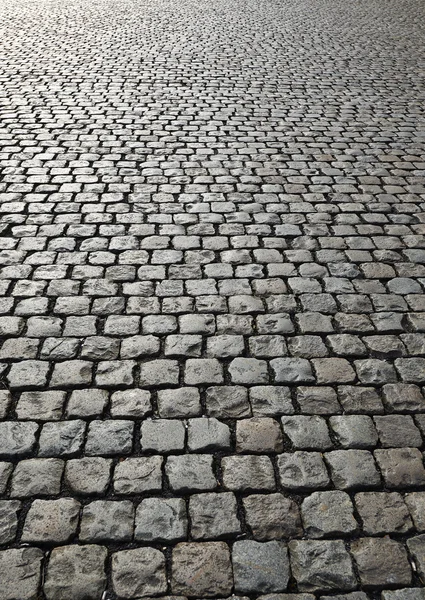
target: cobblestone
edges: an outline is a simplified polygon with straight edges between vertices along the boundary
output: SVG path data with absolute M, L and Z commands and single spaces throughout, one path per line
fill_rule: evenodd
M 0 0 L 1 47 L 0 166 L 0 591 L 1 600 L 204 600 L 423 600 L 425 511 L 425 194 L 423 4 L 417 0 L 389 4 L 380 0 L 320 0 L 204 2 L 149 0 L 112 2 Z

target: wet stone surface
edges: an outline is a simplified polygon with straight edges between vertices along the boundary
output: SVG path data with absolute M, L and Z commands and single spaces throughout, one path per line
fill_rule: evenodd
M 99 1 L 0 0 L 1 50 L 0 165 L 0 599 L 11 600 L 425 600 L 425 192 L 423 2 L 371 0 L 198 1 L 182 0 Z

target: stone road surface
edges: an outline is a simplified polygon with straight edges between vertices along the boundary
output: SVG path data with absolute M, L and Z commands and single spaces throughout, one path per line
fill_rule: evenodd
M 235 598 L 239 600 L 425 600 L 425 558 L 425 211 L 424 78 L 425 2 L 415 0 L 0 0 L 1 49 L 0 64 L 1 144 L 0 225 L 0 600 L 83 600 Z

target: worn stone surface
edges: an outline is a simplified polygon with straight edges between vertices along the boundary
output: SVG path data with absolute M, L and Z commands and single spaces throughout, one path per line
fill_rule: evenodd
M 78 525 L 80 505 L 77 501 L 71 498 L 63 498 L 55 500 L 34 500 L 26 517 L 22 537 L 22 542 L 45 543 L 66 543 L 75 535 Z
M 172 560 L 172 575 L 171 588 L 173 593 L 191 596 L 212 597 L 219 595 L 225 596 L 230 594 L 233 583 L 232 570 L 228 546 L 223 542 L 207 542 L 203 543 L 179 543 L 173 551 Z
M 44 588 L 47 600 L 66 600 L 71 597 L 76 600 L 97 600 L 102 594 L 106 586 L 106 574 L 105 570 L 107 555 L 106 548 L 96 545 L 87 545 L 83 546 L 72 545 L 55 548 L 50 555 L 46 571 L 46 579 Z
M 369 535 L 376 535 L 388 533 L 405 533 L 411 530 L 413 525 L 406 505 L 401 495 L 394 492 L 390 493 L 374 492 L 364 492 L 356 494 L 355 499 L 355 504 L 359 515 L 362 521 L 364 532 Z
M 98 500 L 92 502 L 84 507 L 81 518 L 79 538 L 82 542 L 115 542 L 130 541 L 133 535 L 134 515 L 134 505 L 129 501 L 120 501 Z
M 114 591 L 119 597 L 126 598 L 136 598 L 142 596 L 147 596 L 152 594 L 156 596 L 162 593 L 166 592 L 167 587 L 165 569 L 165 559 L 163 553 L 156 549 L 147 547 L 115 552 L 112 556 L 112 583 Z
M 184 500 L 179 498 L 145 498 L 137 507 L 135 519 L 135 529 L 134 533 L 136 541 L 151 542 L 174 542 L 186 539 L 188 525 L 186 511 L 186 506 Z
M 162 600 L 290 600 L 387 600 L 416 598 L 424 582 L 422 536 L 425 532 L 425 149 L 422 131 L 425 5 L 419 0 L 359 0 L 225 1 L 81 0 L 0 0 L 0 174 L 0 553 L 7 558 L 0 568 L 0 600 L 115 600 L 151 598 Z M 241 571 L 241 546 L 250 565 Z M 28 551 L 28 577 L 21 562 Z M 279 552 L 290 545 L 289 561 Z
M 356 563 L 361 583 L 366 587 L 406 586 L 410 585 L 412 577 L 412 573 L 406 550 L 402 544 L 388 537 L 380 538 L 365 538 L 354 541 L 351 547 L 352 554 Z
M 273 541 L 263 543 L 254 541 L 238 541 L 233 545 L 232 558 L 236 592 L 247 593 L 276 592 L 285 591 L 289 580 L 289 564 L 288 553 L 286 545 L 281 542 Z
M 36 600 L 41 578 L 41 564 L 43 557 L 43 552 L 38 548 L 25 547 L 20 549 L 0 550 L 0 587 L 1 597 L 5 600 Z
M 301 520 L 299 510 L 296 503 L 280 494 L 271 494 L 267 495 L 259 494 L 253 494 L 243 498 L 243 506 L 245 511 L 246 521 L 256 540 L 263 541 L 276 539 L 297 537 L 302 534 Z
M 351 559 L 341 540 L 331 541 L 319 541 L 310 540 L 306 541 L 292 541 L 289 545 L 292 573 L 297 581 L 300 591 L 308 591 L 351 590 L 356 587 L 356 580 Z
M 302 503 L 301 512 L 305 533 L 310 537 L 314 538 L 347 536 L 355 532 L 358 526 L 353 514 L 353 506 L 350 498 L 347 493 L 340 491 L 325 491 L 321 492 L 315 492 L 306 498 Z

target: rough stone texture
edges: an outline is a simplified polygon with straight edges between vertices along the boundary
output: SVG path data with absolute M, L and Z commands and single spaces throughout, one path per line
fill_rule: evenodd
M 24 547 L 26 548 L 5 550 L 0 551 L 0 589 L 1 597 L 5 600 L 36 600 L 41 576 L 41 562 L 43 558 L 43 553 L 39 548 Z
M 237 514 L 237 508 L 236 499 L 233 493 L 227 492 L 220 494 L 201 494 L 192 496 L 189 503 L 189 513 L 191 525 L 191 534 L 194 540 L 218 539 L 235 536 L 241 532 L 241 526 Z
M 332 480 L 335 486 L 339 489 L 343 489 L 374 488 L 380 485 L 380 477 L 371 453 L 364 450 L 343 450 L 326 453 L 325 458 L 330 467 Z
M 412 492 L 405 495 L 404 501 L 409 511 L 414 524 L 417 531 L 421 532 L 425 531 L 425 492 Z
M 170 484 L 172 490 L 182 493 L 201 491 L 207 491 L 215 489 L 217 482 L 212 469 L 212 456 L 204 454 L 202 455 L 196 455 L 170 456 L 167 460 L 165 467 L 165 472 Z
M 38 429 L 38 424 L 31 422 L 26 423 L 22 422 L 4 422 L 0 424 L 0 455 L 9 457 L 20 456 L 30 453 L 35 444 L 35 435 Z
M 246 521 L 256 540 L 263 541 L 276 539 L 297 537 L 302 534 L 302 529 L 300 516 L 298 507 L 296 503 L 280 494 L 271 494 L 267 495 L 259 494 L 254 494 L 243 498 L 243 505 L 246 517 Z
M 401 495 L 397 493 L 367 492 L 355 494 L 355 504 L 363 525 L 363 531 L 368 535 L 376 535 L 388 533 L 405 533 L 412 529 L 413 525 L 406 505 Z
M 0 501 L 0 542 L 2 545 L 11 543 L 15 540 L 18 523 L 18 513 L 21 508 L 21 503 L 15 500 L 7 501 Z
M 71 598 L 78 600 L 99 600 L 106 586 L 106 575 L 105 570 L 107 555 L 106 547 L 94 545 L 79 546 L 71 545 L 53 549 L 47 567 L 44 588 L 47 600 L 67 600 Z
M 129 501 L 119 501 L 97 500 L 85 506 L 82 513 L 79 536 L 80 541 L 85 542 L 119 542 L 131 540 L 133 534 L 134 514 L 134 509 L 133 504 Z
M 418 574 L 420 578 L 423 583 L 425 582 L 425 535 L 421 535 L 407 540 L 407 545 L 408 549 L 414 560 Z
M 112 556 L 112 583 L 114 591 L 119 597 L 126 598 L 136 598 L 140 596 L 157 595 L 166 592 L 167 587 L 165 569 L 165 559 L 163 554 L 157 549 L 147 547 L 115 552 Z
M 226 488 L 233 491 L 250 491 L 275 490 L 275 480 L 272 463 L 269 457 L 265 456 L 230 456 L 222 458 L 223 479 L 223 483 Z
M 55 500 L 34 500 L 26 517 L 22 537 L 22 542 L 47 543 L 66 543 L 75 535 L 78 524 L 80 505 L 76 500 L 69 498 L 63 498 Z
M 135 530 L 134 534 L 137 541 L 150 542 L 174 542 L 184 540 L 187 534 L 187 525 L 186 506 L 183 499 L 173 498 L 146 498 L 137 506 L 135 521 Z
M 382 538 L 362 538 L 352 543 L 351 548 L 351 552 L 356 562 L 361 583 L 366 587 L 406 586 L 410 585 L 412 577 L 412 572 L 404 546 L 398 542 L 387 537 Z
M 314 452 L 295 451 L 293 454 L 285 453 L 278 457 L 278 468 L 281 484 L 286 488 L 294 490 L 309 490 L 317 488 L 323 488 L 327 486 L 329 482 L 329 477 L 324 463 L 321 454 Z
M 202 600 L 208 596 L 221 600 L 289 599 L 387 600 L 386 595 L 416 597 L 422 581 L 422 538 L 425 531 L 425 149 L 422 131 L 425 5 L 419 0 L 316 0 L 264 1 L 66 0 L 0 0 L 0 540 L 1 553 L 39 547 L 43 554 L 41 573 L 27 576 L 11 562 L 0 575 L 0 600 L 67 598 Z M 235 588 L 230 555 L 235 542 L 274 548 L 301 542 L 306 566 L 294 553 L 286 591 L 268 592 L 255 568 L 248 579 L 259 590 L 243 592 Z M 365 558 L 360 575 L 370 584 L 352 580 L 350 548 Z M 119 592 L 114 591 L 112 556 L 120 558 Z M 180 564 L 171 557 L 181 542 L 191 549 Z M 405 551 L 412 566 L 412 584 L 404 574 Z M 82 552 L 98 543 L 93 561 Z
M 236 592 L 246 593 L 277 592 L 285 591 L 288 583 L 290 573 L 288 553 L 286 545 L 281 542 L 273 541 L 262 543 L 254 541 L 238 541 L 233 545 L 232 556 L 232 560 Z
M 64 468 L 64 461 L 59 459 L 48 458 L 46 459 L 31 459 L 23 460 L 18 463 L 14 471 L 11 483 L 11 497 L 24 498 L 29 498 L 33 496 L 49 496 L 59 494 L 61 486 L 61 481 Z
M 316 492 L 312 494 L 303 501 L 301 509 L 301 513 L 305 532 L 308 536 L 314 538 L 347 536 L 355 532 L 358 526 L 353 514 L 353 506 L 350 498 L 347 493 L 340 491 L 326 491 L 324 492 Z
M 146 492 L 160 492 L 162 488 L 162 476 L 161 469 L 163 461 L 162 457 L 158 456 L 150 456 L 152 457 L 129 458 L 118 463 L 115 468 L 113 479 L 114 490 L 119 494 L 138 494 Z
M 251 419 L 246 419 L 238 421 L 236 425 L 236 451 L 241 453 L 246 452 L 261 453 L 274 452 L 281 452 L 283 448 L 283 442 L 282 433 L 280 428 L 278 422 L 270 418 L 266 418 L 255 417 Z
M 346 550 L 343 542 L 339 540 L 333 541 L 319 541 L 309 540 L 307 541 L 294 541 L 289 543 L 292 573 L 297 581 L 300 591 L 353 590 L 356 586 L 356 581 L 350 556 Z
M 174 594 L 184 594 L 189 596 L 212 597 L 219 595 L 225 596 L 229 594 L 233 584 L 233 580 L 229 549 L 224 542 L 207 542 L 203 543 L 179 543 L 173 551 L 172 560 L 172 572 L 171 589 Z
M 404 589 L 389 591 L 383 591 L 381 596 L 382 600 L 424 600 L 425 596 L 425 589 L 417 588 L 404 588 Z

